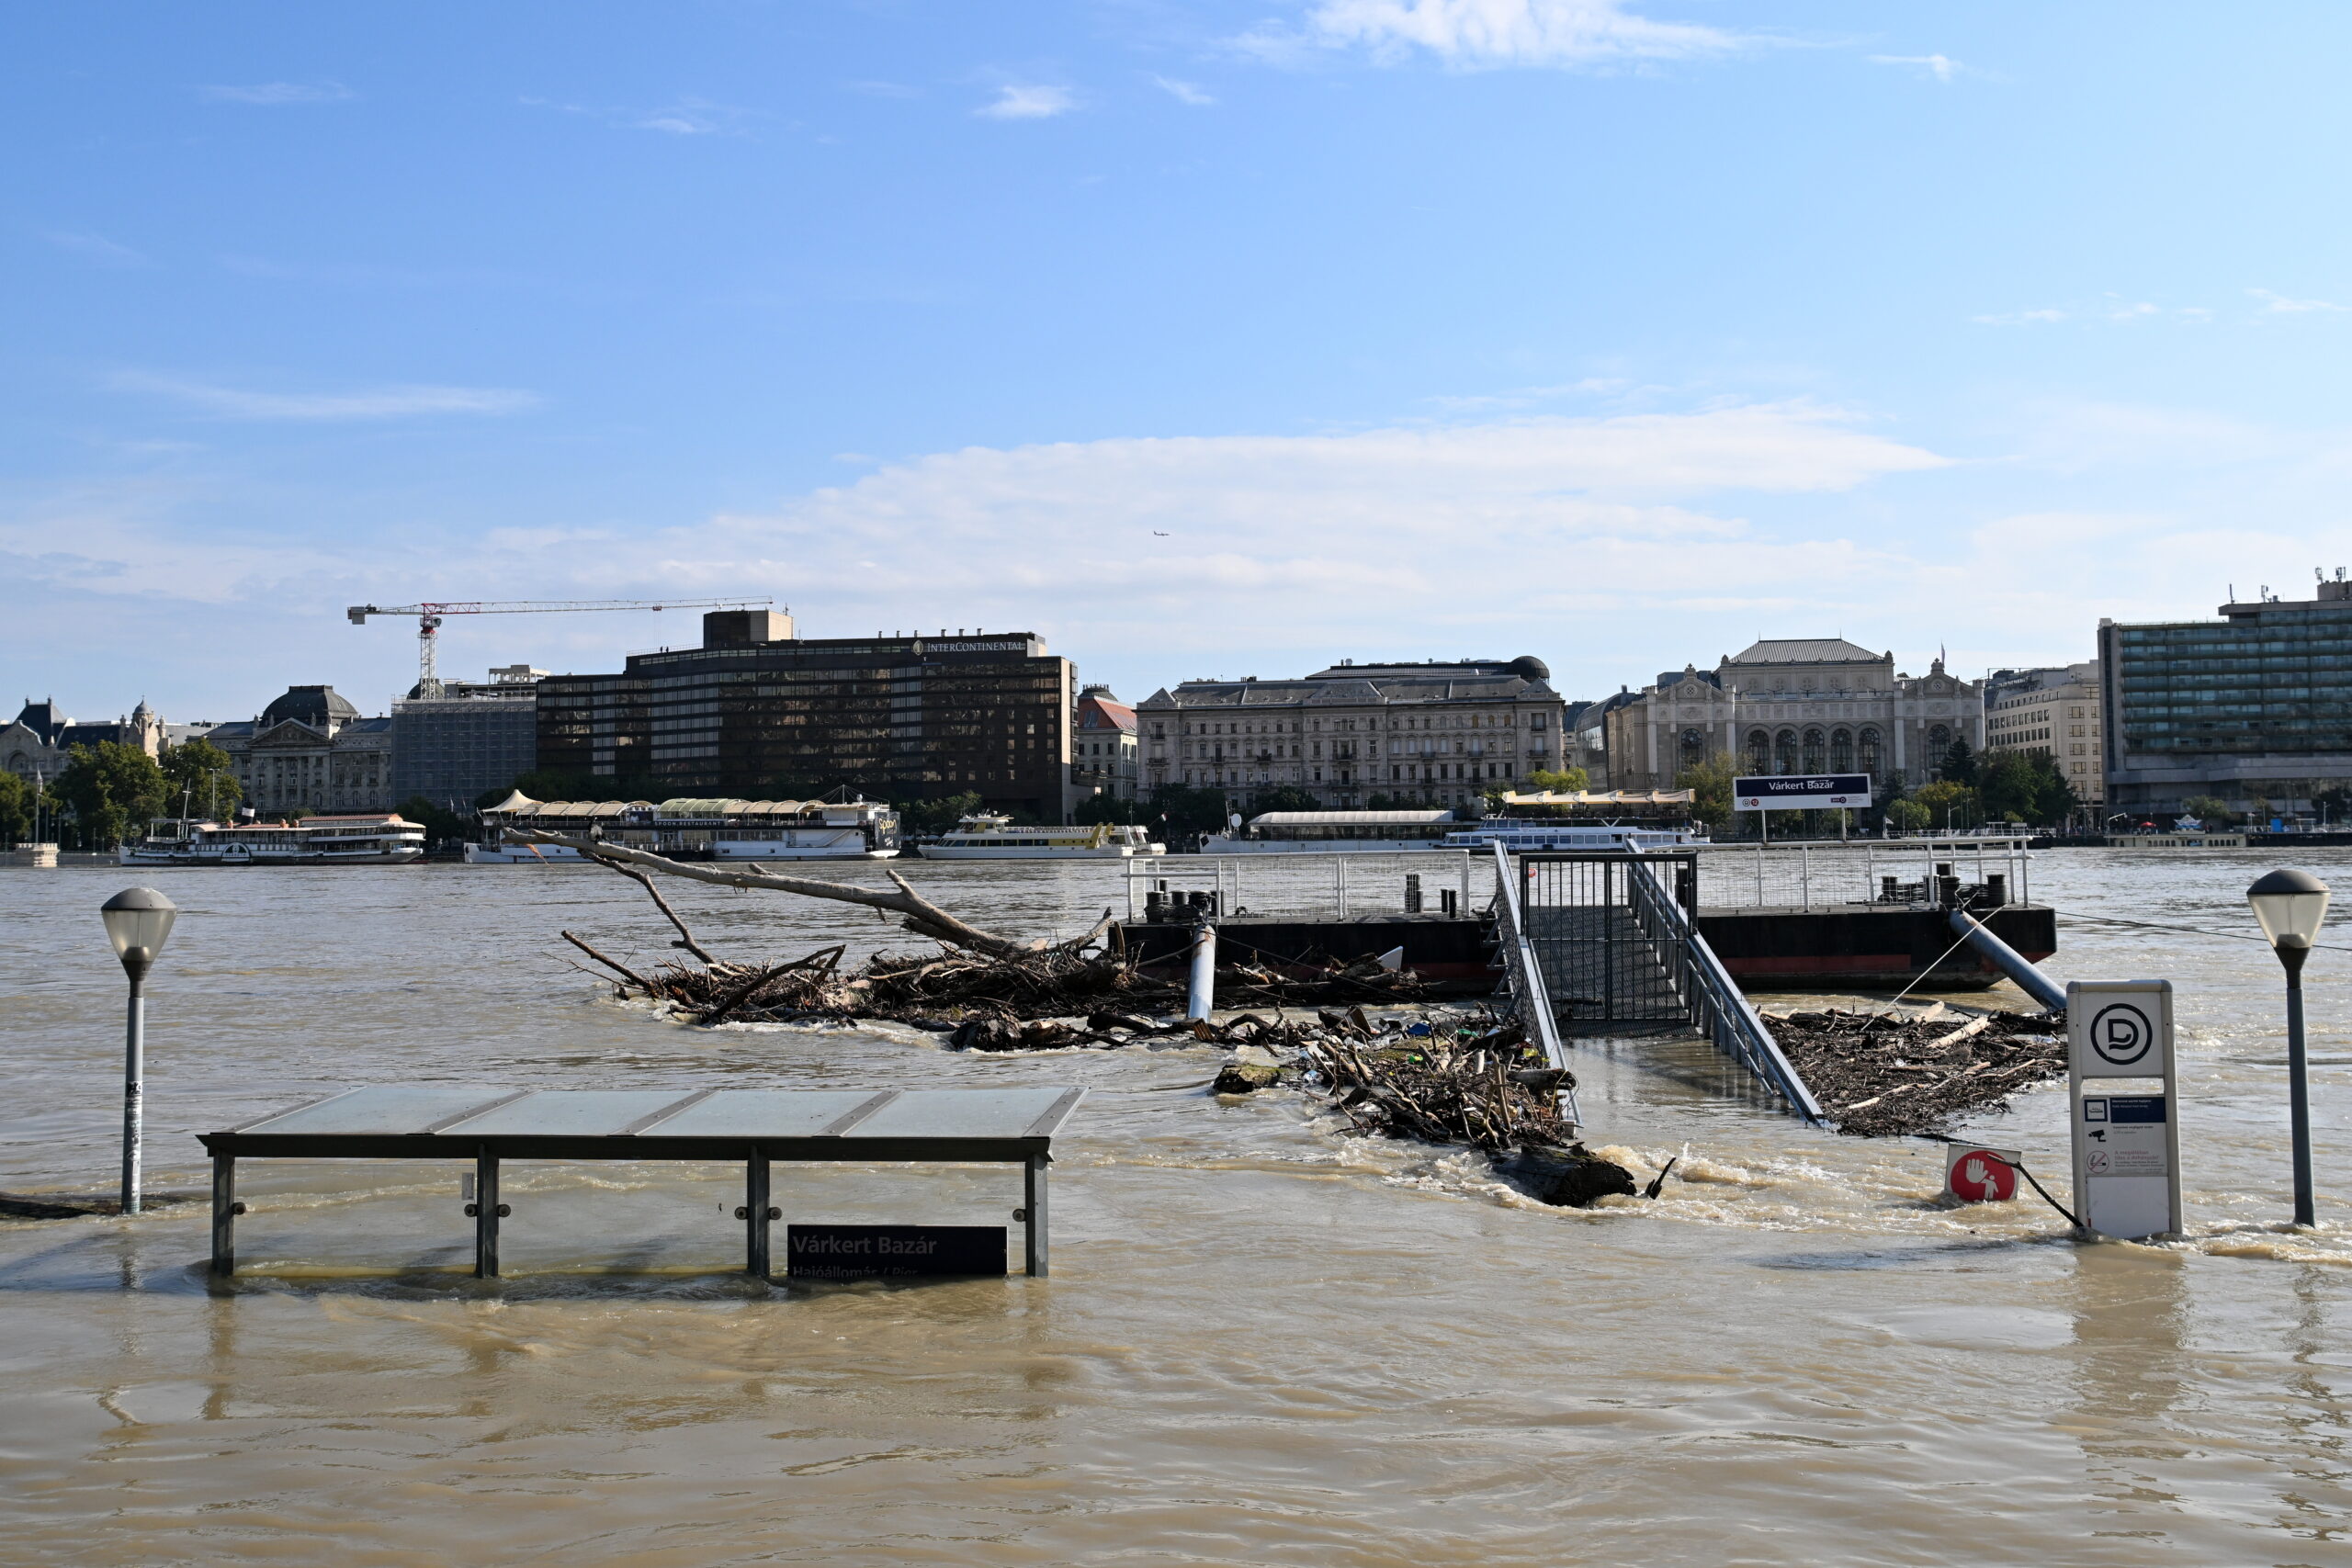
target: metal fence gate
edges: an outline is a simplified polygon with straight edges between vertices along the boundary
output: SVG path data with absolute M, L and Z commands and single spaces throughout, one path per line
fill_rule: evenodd
M 1560 1019 L 1570 1023 L 1630 1024 L 1692 1021 L 1684 958 L 1690 925 L 1663 907 L 1665 889 L 1695 886 L 1696 855 L 1645 855 L 1637 860 L 1619 852 L 1554 852 L 1520 855 L 1520 904 Z
M 1694 852 L 1628 854 L 1555 852 L 1516 856 L 1516 915 L 1555 1013 L 1563 1028 L 1580 1032 L 1675 1027 L 1696 1029 L 1806 1121 L 1822 1120 L 1818 1103 L 1696 927 L 1700 857 Z

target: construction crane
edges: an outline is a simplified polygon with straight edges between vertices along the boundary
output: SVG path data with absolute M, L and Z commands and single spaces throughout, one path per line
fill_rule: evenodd
M 410 615 L 418 616 L 420 672 L 417 694 L 421 697 L 442 696 L 443 687 L 437 677 L 437 631 L 447 615 L 527 613 L 562 613 L 679 609 L 755 609 L 774 605 L 773 598 L 711 599 L 641 601 L 480 602 L 425 603 L 405 606 L 381 607 L 370 604 L 348 607 L 346 615 L 352 624 L 363 626 L 368 616 Z

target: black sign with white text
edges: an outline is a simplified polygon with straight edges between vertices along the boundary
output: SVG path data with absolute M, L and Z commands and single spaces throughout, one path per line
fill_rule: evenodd
M 850 1279 L 881 1276 L 935 1275 L 1005 1275 L 1006 1271 L 1006 1228 L 1000 1226 L 888 1226 L 832 1224 L 794 1224 L 787 1227 L 786 1275 L 805 1279 Z

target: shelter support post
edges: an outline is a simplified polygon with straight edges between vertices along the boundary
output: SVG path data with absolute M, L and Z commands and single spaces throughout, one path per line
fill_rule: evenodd
M 210 1272 L 214 1277 L 229 1278 L 234 1274 L 234 1216 L 241 1207 L 235 1201 L 235 1156 L 223 1155 L 213 1156 L 211 1195 L 211 1251 Z
M 1024 1164 L 1024 1228 L 1025 1272 L 1032 1277 L 1045 1277 L 1048 1274 L 1047 1225 L 1047 1154 L 1030 1155 Z
M 474 1207 L 476 1259 L 473 1276 L 484 1279 L 498 1277 L 500 1270 L 499 1246 L 499 1220 L 505 1211 L 499 1195 L 499 1157 L 481 1152 L 477 1156 Z
M 765 1150 L 756 1150 L 748 1157 L 746 1171 L 746 1202 L 741 1213 L 746 1224 L 747 1273 L 764 1280 L 772 1275 L 770 1223 L 777 1216 L 777 1211 L 771 1207 L 771 1162 Z

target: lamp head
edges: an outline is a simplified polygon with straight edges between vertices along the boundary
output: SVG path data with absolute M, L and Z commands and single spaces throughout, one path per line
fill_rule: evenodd
M 141 978 L 164 948 L 178 911 L 176 908 L 161 891 L 137 886 L 119 893 L 102 906 L 101 916 L 113 948 L 134 980 Z
M 2331 897 L 2328 886 L 2308 873 L 2293 869 L 2278 869 L 2265 874 L 2249 888 L 2247 896 L 2267 939 L 2279 951 L 2311 949 L 2321 928 Z

